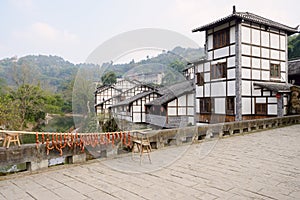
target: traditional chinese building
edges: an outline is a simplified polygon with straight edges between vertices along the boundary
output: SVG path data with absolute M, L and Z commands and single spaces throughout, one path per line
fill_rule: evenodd
M 297 60 L 290 60 L 288 63 L 288 77 L 289 83 L 300 86 L 300 59 L 295 59 Z
M 98 87 L 94 93 L 95 97 L 95 110 L 97 115 L 101 115 L 104 120 L 109 118 L 110 116 L 110 109 L 109 111 L 110 106 L 115 104 L 125 99 L 130 97 L 132 97 L 128 95 L 133 95 L 137 93 L 138 89 L 140 92 L 142 85 L 141 87 L 139 82 L 135 81 L 122 79 L 122 80 L 117 81 L 115 84 L 111 85 L 106 85 Z M 134 88 L 138 88 L 136 90 L 132 89 Z
M 111 106 L 112 113 L 113 113 L 115 117 L 119 120 L 126 120 L 127 122 L 138 123 L 146 123 L 146 113 L 145 104 L 146 104 L 161 96 L 156 90 L 148 90 L 150 91 L 145 91 L 138 94 L 118 103 Z
M 190 81 L 185 81 L 183 82 L 177 83 L 167 87 L 161 88 L 158 92 L 161 96 L 145 104 L 146 108 L 146 122 L 157 127 L 169 128 L 184 127 L 188 125 L 194 125 L 194 89 Z
M 206 40 L 205 42 L 206 60 L 194 64 L 196 87 L 196 122 L 200 123 L 204 122 L 209 123 L 229 121 L 235 121 L 276 116 L 282 116 L 287 114 L 288 94 L 290 90 L 288 83 L 287 40 L 288 36 L 298 32 L 297 28 L 293 28 L 285 25 L 248 12 L 237 12 L 233 6 L 233 11 L 230 15 L 195 29 L 191 32 L 205 32 Z
M 136 80 L 122 79 L 111 85 L 98 87 L 95 93 L 95 108 L 97 116 L 98 116 L 100 125 L 104 124 L 108 119 L 114 118 L 120 122 L 121 121 L 132 123 L 145 123 L 145 104 L 153 100 L 159 96 L 155 88 L 147 84 L 144 84 Z M 118 127 L 123 129 L 125 127 Z

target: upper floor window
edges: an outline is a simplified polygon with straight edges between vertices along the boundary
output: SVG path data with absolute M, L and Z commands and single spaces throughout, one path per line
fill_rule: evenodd
M 200 73 L 196 73 L 196 84 L 199 86 L 203 86 L 204 84 L 204 73 L 202 72 Z
M 194 68 L 188 68 L 190 69 L 186 69 L 184 72 L 184 74 L 187 80 L 195 79 L 194 78 Z
M 211 66 L 211 79 L 226 78 L 227 74 L 227 63 L 225 62 L 223 63 L 218 63 Z
M 270 77 L 273 78 L 280 78 L 281 77 L 280 74 L 280 65 L 278 64 L 272 64 L 271 62 L 270 67 Z
M 213 48 L 220 48 L 226 46 L 228 46 L 230 42 L 230 33 L 229 29 L 225 29 L 214 33 L 213 36 Z

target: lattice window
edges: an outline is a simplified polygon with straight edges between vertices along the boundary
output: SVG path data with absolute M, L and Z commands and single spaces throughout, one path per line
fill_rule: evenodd
M 211 66 L 211 79 L 226 78 L 227 74 L 227 63 L 225 62 L 221 63 L 219 63 L 212 65 Z
M 234 114 L 235 110 L 235 97 L 227 97 L 226 100 L 226 113 L 229 114 Z
M 280 72 L 280 65 L 278 64 L 272 64 L 271 62 L 270 67 L 270 77 L 273 78 L 279 78 L 281 77 Z
M 213 36 L 213 48 L 220 48 L 226 46 L 228 46 L 230 43 L 230 33 L 229 29 L 225 29 L 214 33 Z
M 262 115 L 267 115 L 267 104 L 265 103 L 256 103 L 255 106 L 255 114 Z
M 202 72 L 200 73 L 196 73 L 196 84 L 199 86 L 203 86 L 204 84 L 204 73 Z
M 201 98 L 200 101 L 200 113 L 211 113 L 213 106 L 213 102 L 211 98 Z

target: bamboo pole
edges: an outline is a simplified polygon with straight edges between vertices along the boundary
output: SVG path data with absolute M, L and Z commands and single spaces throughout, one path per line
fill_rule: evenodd
M 48 134 L 55 134 L 59 132 L 37 132 L 21 131 L 16 131 L 4 130 L 0 130 L 0 133 L 9 133 L 26 134 L 30 134 L 34 135 L 39 134 L 37 135 Z M 108 132 L 102 133 L 104 132 L 98 133 L 94 132 L 96 133 L 95 134 L 102 134 L 104 135 L 109 133 L 111 134 L 115 134 L 130 132 L 143 132 L 153 130 L 151 129 L 142 129 L 140 130 L 130 130 L 124 131 L 112 132 Z M 75 133 L 68 132 L 64 132 L 66 133 L 60 133 L 63 134 L 70 134 L 70 133 L 75 135 L 75 134 L 79 135 L 94 134 L 95 133 L 78 133 L 74 132 Z

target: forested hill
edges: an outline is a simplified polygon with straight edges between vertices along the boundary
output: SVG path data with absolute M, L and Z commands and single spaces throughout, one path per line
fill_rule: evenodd
M 0 60 L 0 82 L 4 82 L 5 85 L 12 86 L 18 85 L 15 82 L 22 80 L 30 84 L 40 84 L 42 88 L 55 92 L 68 83 L 73 80 L 79 68 L 86 68 L 99 69 L 97 65 L 89 64 L 76 64 L 76 65 L 57 56 L 32 55 L 19 58 L 13 57 Z M 173 67 L 178 71 L 180 71 L 185 67 L 187 62 L 199 59 L 204 56 L 204 48 L 196 49 L 177 47 L 172 50 L 167 52 L 163 52 L 157 56 L 151 58 L 147 57 L 143 60 L 136 62 L 133 59 L 130 63 L 122 64 L 105 63 L 105 65 L 109 66 L 109 71 L 114 71 L 118 77 L 122 76 L 127 71 L 140 64 L 146 64 L 157 63 Z M 300 34 L 289 37 L 288 42 L 289 60 L 299 58 L 300 56 Z M 95 81 L 99 81 L 102 77 L 94 77 Z M 172 64 L 176 61 L 176 65 Z
M 18 59 L 16 57 L 0 60 L 0 78 L 4 80 L 8 86 L 13 86 L 22 84 L 26 83 L 31 84 L 35 84 L 39 83 L 45 89 L 56 91 L 64 82 L 72 80 L 76 74 L 78 69 L 78 66 L 66 61 L 62 58 L 57 56 L 48 56 L 40 55 L 36 56 L 30 55 Z M 22 83 L 17 83 L 21 81 Z
M 28 84 L 40 84 L 42 88 L 54 92 L 59 91 L 61 87 L 74 79 L 79 68 L 84 68 L 99 69 L 97 65 L 89 64 L 76 64 L 76 65 L 57 56 L 33 55 L 29 55 L 21 58 L 13 57 L 0 60 L 0 80 L 2 79 L 6 85 L 11 86 L 20 85 L 24 83 L 15 83 L 18 81 L 23 81 Z M 139 64 L 143 64 L 158 63 L 169 66 L 176 61 L 180 61 L 180 67 L 176 70 L 180 71 L 184 68 L 187 61 L 198 59 L 203 56 L 203 49 L 194 49 L 177 47 L 172 50 L 173 51 L 163 52 L 156 57 L 150 58 L 146 58 L 143 60 L 136 63 L 134 61 L 129 63 L 123 64 L 109 65 L 109 71 L 114 71 L 119 78 L 127 71 Z M 102 77 L 93 77 L 94 81 L 99 81 Z
M 155 57 L 146 57 L 142 60 L 137 62 L 135 62 L 134 58 L 131 62 L 124 64 L 115 64 L 111 65 L 111 63 L 104 63 L 110 67 L 109 71 L 114 71 L 117 76 L 119 77 L 121 76 L 126 72 L 135 67 L 139 65 L 150 64 L 159 64 L 174 68 L 174 70 L 181 72 L 185 68 L 187 63 L 190 62 L 203 58 L 204 54 L 204 49 L 202 48 L 197 49 L 189 48 L 175 47 L 173 50 L 169 51 L 164 51 L 160 54 Z

